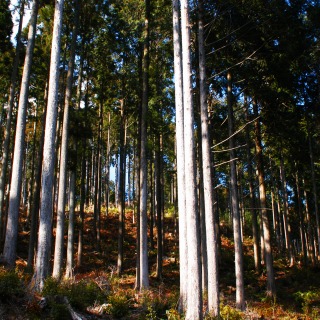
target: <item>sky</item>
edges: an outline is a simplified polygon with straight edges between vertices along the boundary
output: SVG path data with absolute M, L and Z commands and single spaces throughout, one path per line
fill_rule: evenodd
M 19 2 L 18 0 L 14 0 L 10 2 L 10 9 L 12 13 L 12 20 L 14 25 L 13 28 L 13 32 L 11 38 L 11 40 L 14 44 L 15 42 L 15 38 L 17 33 L 19 22 L 19 8 L 17 9 L 15 9 Z M 27 25 L 30 18 L 31 12 L 31 5 L 25 7 L 25 13 L 23 21 L 23 27 L 25 27 Z

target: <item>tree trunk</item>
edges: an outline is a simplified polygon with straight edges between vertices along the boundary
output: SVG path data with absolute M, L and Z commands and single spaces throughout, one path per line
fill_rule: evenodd
M 145 0 L 145 9 L 146 11 L 145 16 L 144 45 L 142 66 L 143 80 L 142 106 L 141 109 L 141 133 L 140 178 L 140 291 L 148 289 L 149 285 L 148 273 L 148 237 L 147 233 L 148 229 L 147 218 L 147 156 L 146 152 L 147 144 L 147 121 L 148 99 L 148 92 L 149 46 L 149 28 L 150 6 L 150 0 Z
M 10 149 L 11 132 L 12 114 L 14 103 L 14 99 L 16 92 L 17 79 L 20 56 L 21 42 L 21 36 L 23 20 L 25 0 L 20 0 L 20 14 L 18 30 L 16 38 L 17 43 L 15 51 L 15 55 L 13 65 L 11 77 L 10 91 L 9 94 L 7 115 L 6 124 L 4 135 L 3 145 L 2 152 L 1 171 L 0 178 L 0 239 L 2 239 L 3 225 L 3 216 L 4 210 L 3 210 L 5 190 L 6 185 L 7 169 L 9 157 Z
M 258 118 L 255 122 L 255 141 L 257 165 L 257 170 L 259 185 L 260 204 L 263 229 L 263 237 L 264 243 L 265 259 L 267 274 L 267 296 L 274 297 L 276 296 L 276 291 L 274 273 L 273 264 L 273 260 L 271 244 L 271 240 L 269 222 L 267 209 L 266 204 L 266 194 L 264 176 L 264 169 L 262 149 L 260 121 Z M 258 115 L 258 110 L 256 102 L 253 103 L 255 117 L 259 116 Z
M 305 234 L 304 219 L 302 207 L 302 202 L 301 191 L 300 182 L 298 169 L 296 169 L 295 179 L 296 181 L 296 186 L 295 191 L 296 195 L 296 199 L 298 211 L 300 230 L 300 235 L 302 247 L 303 256 L 303 260 L 305 267 L 308 263 L 308 260 L 307 247 L 306 243 Z
M 236 305 L 238 309 L 243 310 L 245 309 L 244 286 L 243 263 L 243 252 L 242 248 L 241 227 L 241 223 L 239 207 L 237 175 L 236 160 L 235 150 L 234 131 L 233 101 L 232 90 L 231 74 L 229 71 L 227 75 L 228 85 L 227 91 L 228 95 L 228 126 L 229 138 L 230 160 L 230 176 L 231 208 L 233 223 L 233 227 L 235 250 L 235 262 L 236 284 Z
M 206 85 L 205 54 L 203 15 L 203 0 L 199 0 L 199 32 L 198 36 L 199 46 L 199 51 L 200 101 L 201 125 L 202 162 L 204 197 L 205 226 L 207 258 L 208 272 L 207 276 L 208 282 L 208 309 L 209 313 L 216 317 L 219 316 L 219 288 L 218 263 L 217 236 L 215 230 L 214 194 L 213 183 L 213 179 L 210 137 L 208 119 L 207 92 Z
M 35 273 L 35 289 L 40 290 L 43 288 L 44 282 L 49 273 L 49 262 L 51 249 L 52 227 L 52 194 L 55 157 L 55 143 L 58 97 L 59 71 L 60 55 L 60 45 L 63 9 L 64 0 L 57 0 L 55 5 L 54 22 L 51 55 L 49 88 L 44 145 L 42 173 L 41 201 L 40 212 L 40 219 L 38 241 L 38 248 Z
M 173 0 L 173 30 L 174 52 L 174 67 L 175 89 L 176 128 L 176 147 L 177 169 L 178 204 L 179 220 L 179 238 L 180 284 L 179 311 L 183 313 L 185 312 L 187 305 L 187 285 L 188 281 L 187 238 L 186 209 L 185 186 L 184 139 L 184 121 L 183 98 L 182 67 L 182 60 L 181 37 L 179 13 L 179 0 Z
M 23 160 L 24 154 L 26 118 L 29 92 L 29 86 L 35 39 L 38 8 L 39 2 L 35 0 L 33 4 L 31 19 L 28 36 L 28 42 L 23 71 L 20 94 L 17 119 L 13 161 L 12 168 L 8 215 L 6 231 L 6 235 L 3 254 L 4 259 L 8 265 L 13 266 L 15 263 L 18 232 L 18 221 L 20 201 L 21 192 Z
M 66 267 L 65 278 L 70 280 L 73 276 L 74 262 L 73 264 L 74 252 L 74 224 L 75 208 L 76 200 L 75 202 L 76 180 L 76 176 L 75 167 L 70 173 L 70 189 L 69 210 L 68 232 L 67 247 L 67 258 Z
M 291 229 L 289 221 L 288 199 L 287 188 L 286 180 L 285 176 L 284 165 L 283 157 L 281 155 L 280 166 L 280 172 L 282 189 L 283 197 L 283 214 L 284 224 L 285 238 L 286 248 L 288 251 L 288 257 L 290 262 L 290 266 L 293 266 L 295 262 L 293 247 L 291 239 Z
M 307 193 L 304 178 L 303 180 L 303 184 L 305 203 L 305 208 L 307 224 L 307 235 L 308 251 L 308 255 L 311 260 L 312 265 L 314 268 L 316 261 L 315 253 L 314 240 L 313 230 L 312 228 L 310 214 L 309 212 L 308 197 Z
M 314 202 L 314 206 L 316 221 L 317 241 L 318 246 L 317 249 L 319 255 L 320 253 L 320 227 L 319 216 L 318 201 L 317 190 L 315 172 L 314 163 L 314 159 L 311 136 L 309 134 L 308 139 L 309 144 L 310 162 L 311 172 L 312 186 L 313 198 Z M 317 257 L 317 260 L 319 260 L 319 257 Z
M 251 147 L 249 126 L 246 126 L 246 145 L 247 165 L 249 185 L 250 201 L 250 210 L 252 218 L 252 232 L 253 236 L 254 258 L 255 268 L 257 272 L 260 272 L 261 266 L 261 255 L 259 243 L 259 232 L 258 217 L 256 208 L 256 204 L 254 192 L 254 176 L 252 162 Z M 249 114 L 247 101 L 247 97 L 245 97 L 246 113 L 246 120 L 249 121 Z
M 186 320 L 193 320 L 202 319 L 202 287 L 200 237 L 199 232 L 200 226 L 199 219 L 196 174 L 195 146 L 192 89 L 191 76 L 192 72 L 191 61 L 191 49 L 189 12 L 189 5 L 187 0 L 181 0 L 181 18 L 182 52 L 183 85 L 184 107 L 184 139 L 185 173 L 186 212 L 187 224 L 188 254 L 188 274 L 193 276 L 188 278 L 187 287 L 187 297 Z M 178 145 L 181 143 L 177 141 Z
M 74 0 L 74 6 L 75 10 L 74 15 L 74 23 L 68 68 L 67 80 L 65 96 L 64 106 L 61 148 L 60 159 L 59 184 L 58 198 L 57 217 L 56 235 L 54 256 L 53 277 L 59 279 L 61 275 L 63 262 L 64 240 L 64 229 L 65 213 L 66 191 L 68 152 L 69 128 L 69 109 L 72 93 L 73 77 L 75 54 L 78 25 L 78 1 Z
M 29 242 L 28 259 L 27 264 L 27 268 L 31 271 L 33 267 L 34 263 L 35 248 L 36 242 L 38 223 L 39 208 L 40 204 L 41 180 L 41 172 L 43 156 L 43 150 L 45 129 L 46 109 L 44 106 L 44 110 L 42 118 L 42 128 L 40 140 L 38 149 L 37 166 L 35 175 L 34 180 L 34 184 L 33 189 L 34 187 L 33 195 L 31 211 L 31 221 Z M 47 100 L 47 87 L 45 93 L 45 104 Z
M 126 120 L 124 106 L 125 108 L 124 101 L 122 98 L 120 109 L 121 107 L 120 130 L 120 148 L 119 153 L 120 151 L 119 168 L 119 186 L 118 191 L 119 189 L 118 195 L 119 199 L 118 206 L 119 215 L 118 236 L 118 252 L 117 269 L 117 273 L 120 274 L 123 272 L 123 268 L 124 250 L 123 246 L 124 244 L 125 222 L 125 175 L 126 171 L 125 169 L 126 163 L 125 140 Z
M 157 224 L 157 262 L 156 275 L 158 279 L 162 279 L 162 272 L 163 250 L 163 230 L 162 226 L 163 222 L 162 215 L 162 194 L 163 186 L 161 182 L 162 168 L 162 136 L 160 133 L 157 138 L 156 152 L 155 157 L 156 177 L 156 202 Z

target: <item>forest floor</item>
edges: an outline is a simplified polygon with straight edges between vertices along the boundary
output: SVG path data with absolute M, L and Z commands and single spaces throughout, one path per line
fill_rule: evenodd
M 175 229 L 175 220 L 167 216 L 164 220 L 164 228 L 165 238 L 164 243 L 163 274 L 161 279 L 156 279 L 156 249 L 149 249 L 150 290 L 140 294 L 134 290 L 135 282 L 135 263 L 136 229 L 131 211 L 126 213 L 126 232 L 124 246 L 124 271 L 121 276 L 116 275 L 118 220 L 117 214 L 111 212 L 108 216 L 102 215 L 101 228 L 101 249 L 97 251 L 92 230 L 93 217 L 91 213 L 86 214 L 83 265 L 74 270 L 74 278 L 70 281 L 59 284 L 52 279 L 48 281 L 44 292 L 34 294 L 28 288 L 32 275 L 26 271 L 28 233 L 21 231 L 19 235 L 17 264 L 14 274 L 18 276 L 18 280 L 2 266 L 0 270 L 0 319 L 72 319 L 71 314 L 79 319 L 167 319 L 171 320 L 182 319 L 177 312 L 179 289 L 179 272 L 177 239 Z M 277 298 L 273 300 L 266 298 L 266 272 L 258 273 L 254 271 L 252 240 L 248 239 L 244 240 L 244 256 L 246 311 L 242 312 L 235 309 L 235 289 L 234 250 L 231 231 L 226 227 L 222 227 L 222 242 L 220 270 L 221 319 L 305 319 L 303 320 L 320 319 L 320 267 L 302 266 L 299 262 L 293 267 L 289 267 L 286 260 L 274 258 Z M 208 315 L 205 319 L 214 319 Z

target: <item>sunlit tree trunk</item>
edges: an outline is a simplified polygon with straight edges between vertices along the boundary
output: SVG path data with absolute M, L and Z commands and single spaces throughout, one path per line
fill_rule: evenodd
M 294 265 L 295 261 L 292 242 L 291 239 L 291 227 L 289 222 L 289 218 L 288 201 L 287 186 L 284 168 L 284 161 L 282 156 L 281 155 L 280 164 L 280 173 L 282 189 L 283 197 L 283 216 L 284 224 L 285 238 L 286 248 L 288 251 L 288 255 L 290 263 L 290 267 Z
M 125 143 L 126 129 L 126 120 L 124 107 L 125 107 L 123 98 L 120 103 L 120 148 L 119 153 L 120 151 L 119 164 L 119 181 L 118 196 L 119 200 L 118 205 L 119 216 L 118 235 L 118 252 L 117 269 L 117 273 L 120 274 L 123 272 L 123 268 L 124 250 L 123 246 L 124 242 L 125 224 L 125 177 L 126 169 L 125 171 L 126 161 Z
M 42 172 L 41 200 L 40 213 L 40 219 L 38 241 L 38 247 L 35 272 L 35 287 L 40 290 L 43 288 L 44 282 L 49 273 L 49 262 L 51 250 L 52 226 L 52 194 L 55 157 L 55 143 L 58 97 L 59 74 L 60 54 L 60 45 L 63 9 L 64 0 L 57 0 L 55 4 L 54 21 L 51 56 L 48 100 L 44 146 Z
M 259 242 L 259 233 L 258 216 L 256 208 L 256 204 L 254 190 L 254 176 L 252 162 L 251 148 L 250 137 L 250 129 L 247 124 L 245 133 L 246 135 L 246 148 L 247 162 L 248 178 L 250 197 L 250 210 L 252 218 L 252 233 L 253 237 L 254 257 L 255 268 L 258 273 L 261 268 L 261 256 Z M 247 102 L 247 97 L 245 97 L 246 115 L 246 120 L 249 121 L 249 114 Z
M 55 242 L 53 273 L 53 278 L 60 278 L 63 263 L 64 241 L 65 208 L 66 196 L 68 151 L 69 129 L 69 108 L 71 100 L 73 80 L 74 63 L 78 24 L 78 1 L 74 0 L 74 6 L 75 10 L 74 14 L 75 20 L 73 31 L 68 68 L 66 88 L 64 104 L 64 108 L 62 130 L 62 135 L 60 159 L 59 182 L 58 198 L 57 217 L 56 235 Z
M 243 310 L 245 309 L 244 286 L 243 261 L 243 254 L 241 232 L 241 223 L 239 207 L 238 192 L 237 173 L 236 162 L 234 134 L 234 125 L 233 106 L 232 85 L 231 74 L 229 71 L 227 75 L 228 85 L 227 91 L 228 97 L 228 125 L 230 156 L 230 178 L 231 206 L 233 225 L 233 229 L 235 248 L 235 261 L 236 283 L 236 305 L 238 309 Z
M 184 138 L 184 121 L 183 98 L 182 69 L 182 60 L 181 37 L 179 13 L 179 0 L 173 0 L 173 30 L 174 52 L 174 66 L 175 88 L 175 98 L 176 120 L 176 143 L 177 165 L 177 175 L 178 197 L 179 227 L 179 236 L 180 284 L 179 312 L 183 312 L 186 310 L 187 302 L 188 265 L 187 254 L 187 235 L 186 214 L 185 181 Z
M 192 73 L 191 58 L 191 44 L 190 33 L 189 10 L 189 3 L 185 0 L 180 1 L 181 9 L 181 30 L 183 83 L 184 109 L 184 139 L 185 173 L 186 212 L 187 225 L 188 257 L 188 272 L 189 276 L 187 281 L 187 297 L 186 320 L 193 320 L 202 319 L 202 285 L 201 262 L 201 255 L 199 230 L 200 224 L 199 219 L 197 191 L 196 170 L 194 126 L 193 103 L 191 77 Z M 180 145 L 179 140 L 176 144 Z
M 257 170 L 259 185 L 260 204 L 262 221 L 263 231 L 263 236 L 265 256 L 265 261 L 267 273 L 267 295 L 271 297 L 276 297 L 276 291 L 274 273 L 273 262 L 273 258 L 271 244 L 270 228 L 267 209 L 266 196 L 265 184 L 264 177 L 264 169 L 262 149 L 260 119 L 255 120 L 255 142 L 256 152 Z M 258 115 L 258 107 L 255 101 L 253 105 L 254 109 L 254 113 L 257 118 Z
M 157 265 L 156 274 L 158 279 L 162 279 L 162 271 L 163 249 L 163 235 L 162 220 L 163 222 L 162 215 L 162 195 L 163 185 L 161 180 L 162 170 L 162 136 L 163 135 L 159 134 L 156 141 L 155 166 L 157 167 L 156 174 L 156 202 L 157 224 Z
M 30 230 L 29 245 L 27 265 L 28 270 L 32 270 L 34 263 L 35 247 L 36 243 L 39 215 L 40 200 L 41 184 L 41 174 L 43 155 L 44 136 L 45 126 L 46 110 L 45 106 L 42 118 L 42 122 L 41 135 L 39 143 L 37 161 L 37 166 L 34 179 L 34 187 L 33 196 L 31 210 L 31 223 Z M 45 98 L 44 100 L 46 105 L 47 99 L 47 86 L 46 84 L 45 94 Z
M 7 264 L 11 266 L 15 264 L 16 253 L 18 233 L 18 221 L 20 202 L 22 180 L 23 156 L 24 158 L 25 133 L 27 109 L 28 102 L 29 88 L 34 47 L 36 31 L 37 17 L 39 1 L 35 0 L 33 4 L 31 19 L 28 36 L 28 41 L 21 84 L 19 103 L 18 110 L 15 139 L 13 160 L 11 178 L 11 182 L 9 200 L 9 206 L 6 231 L 6 235 L 3 253 L 3 257 Z
M 15 55 L 13 65 L 11 76 L 11 81 L 9 94 L 7 114 L 6 125 L 4 133 L 4 137 L 2 149 L 1 171 L 0 178 L 0 239 L 2 238 L 3 224 L 3 216 L 4 210 L 3 210 L 6 181 L 7 173 L 7 166 L 8 166 L 11 132 L 12 114 L 14 103 L 14 99 L 16 92 L 17 79 L 20 56 L 21 42 L 21 34 L 23 21 L 25 0 L 21 0 L 20 3 L 19 24 L 16 39 L 17 43 L 15 51 Z
M 204 37 L 203 12 L 203 1 L 199 0 L 199 32 L 198 36 L 199 46 L 199 51 L 200 101 L 201 127 L 202 160 L 203 179 L 205 214 L 205 224 L 207 264 L 208 294 L 208 311 L 214 316 L 219 316 L 219 289 L 218 266 L 217 236 L 215 231 L 214 210 L 214 199 L 213 178 L 211 154 L 211 149 L 208 119 L 207 91 L 206 86 L 205 52 Z
M 74 168 L 70 173 L 70 187 L 69 210 L 68 232 L 67 245 L 67 256 L 66 267 L 65 278 L 69 279 L 73 277 L 73 273 L 74 265 L 73 261 L 74 257 L 74 244 L 75 214 L 75 207 L 76 203 L 75 199 L 76 185 L 76 173 Z
M 148 238 L 147 233 L 148 229 L 147 218 L 147 156 L 146 152 L 147 144 L 147 121 L 148 99 L 148 90 L 149 56 L 149 28 L 150 6 L 150 0 L 145 0 L 145 15 L 143 61 L 142 69 L 143 85 L 141 116 L 141 139 L 140 162 L 140 290 L 142 291 L 149 288 L 148 256 Z

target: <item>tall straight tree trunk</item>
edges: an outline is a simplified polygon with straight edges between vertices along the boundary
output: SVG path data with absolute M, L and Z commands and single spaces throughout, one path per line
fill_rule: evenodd
M 191 76 L 192 72 L 191 59 L 191 44 L 190 33 L 189 10 L 189 3 L 185 0 L 180 1 L 181 9 L 181 28 L 182 50 L 183 89 L 184 103 L 184 133 L 185 179 L 186 205 L 187 232 L 188 246 L 188 273 L 189 275 L 187 285 L 187 297 L 186 320 L 195 320 L 202 319 L 202 285 L 201 262 L 201 255 L 199 230 L 200 224 L 199 219 L 197 190 L 196 171 L 194 125 L 193 104 Z M 177 141 L 178 146 L 181 142 Z
M 255 268 L 257 272 L 260 272 L 261 266 L 261 255 L 259 243 L 259 232 L 258 217 L 256 208 L 256 204 L 254 192 L 254 173 L 252 163 L 251 148 L 249 126 L 246 126 L 246 133 L 245 131 L 246 139 L 246 145 L 247 165 L 249 185 L 250 201 L 250 210 L 252 218 L 252 232 L 253 236 L 254 258 Z M 247 97 L 245 97 L 246 113 L 246 120 L 249 121 L 249 114 L 247 101 Z
M 55 245 L 54 257 L 53 276 L 55 278 L 60 278 L 62 269 L 63 262 L 64 240 L 65 205 L 66 201 L 66 189 L 68 153 L 69 127 L 69 109 L 72 93 L 74 66 L 76 42 L 77 38 L 78 22 L 78 0 L 74 0 L 74 6 L 75 10 L 74 15 L 74 23 L 68 68 L 66 88 L 64 104 L 64 108 L 62 130 L 62 135 L 60 159 L 59 182 L 58 198 L 57 217 L 57 221 Z
M 300 235 L 302 247 L 304 265 L 307 265 L 308 263 L 307 245 L 306 244 L 305 234 L 304 219 L 302 207 L 302 202 L 301 191 L 299 173 L 298 168 L 296 168 L 295 181 L 296 179 L 296 186 L 295 190 L 296 194 L 296 199 L 298 210 L 300 230 Z
M 198 36 L 199 46 L 199 51 L 200 101 L 201 125 L 202 162 L 204 196 L 205 214 L 205 232 L 206 236 L 208 273 L 207 277 L 208 281 L 208 309 L 209 313 L 216 317 L 219 316 L 219 289 L 218 266 L 217 236 L 215 230 L 215 223 L 214 219 L 215 215 L 214 208 L 214 197 L 213 178 L 211 152 L 210 136 L 209 132 L 208 117 L 207 92 L 206 85 L 205 53 L 203 15 L 203 0 L 199 0 L 199 32 Z
M 156 202 L 157 224 L 157 262 L 156 275 L 158 279 L 162 279 L 162 272 L 163 250 L 163 235 L 162 220 L 163 222 L 162 215 L 162 194 L 163 186 L 161 182 L 162 168 L 162 136 L 160 133 L 157 138 L 157 142 L 155 158 L 155 167 L 157 167 L 156 174 Z
M 181 312 L 185 312 L 187 304 L 187 286 L 188 280 L 187 239 L 186 209 L 185 186 L 185 171 L 184 148 L 184 121 L 183 98 L 182 67 L 181 31 L 180 27 L 179 0 L 173 0 L 173 31 L 174 53 L 174 67 L 175 89 L 175 99 L 176 121 L 176 153 L 177 171 L 178 202 L 179 222 L 179 258 L 180 262 L 179 266 L 180 270 L 180 285 L 179 310 Z
M 303 186 L 305 202 L 305 207 L 307 226 L 307 233 L 308 251 L 308 255 L 311 260 L 312 265 L 314 268 L 316 261 L 315 252 L 314 241 L 314 237 L 312 228 L 310 215 L 308 201 L 308 197 L 307 193 L 304 178 L 303 181 Z
M 236 284 L 236 305 L 238 309 L 243 310 L 245 309 L 244 286 L 243 263 L 243 254 L 241 232 L 241 223 L 239 207 L 237 175 L 236 160 L 235 150 L 234 131 L 233 99 L 232 92 L 232 85 L 231 74 L 229 71 L 227 75 L 228 85 L 227 91 L 228 105 L 228 128 L 229 138 L 230 160 L 230 175 L 231 209 L 232 213 L 233 227 L 235 250 L 235 262 Z
M 119 169 L 119 189 L 118 187 L 119 193 L 118 192 L 119 199 L 118 208 L 119 214 L 118 237 L 118 252 L 117 269 L 117 273 L 120 274 L 123 272 L 123 268 L 124 250 L 123 246 L 124 244 L 125 220 L 125 171 L 126 173 L 125 167 L 126 161 L 125 144 L 125 140 L 126 120 L 124 106 L 125 108 L 124 102 L 125 103 L 123 98 L 120 103 L 120 110 L 121 114 L 120 125 L 120 146 Z
M 44 107 L 44 111 L 42 117 L 42 122 L 41 135 L 39 143 L 37 161 L 37 166 L 35 175 L 34 180 L 34 187 L 33 196 L 31 210 L 31 221 L 29 242 L 28 257 L 27 264 L 27 268 L 31 271 L 33 267 L 34 263 L 35 248 L 36 242 L 38 222 L 39 209 L 40 203 L 41 181 L 41 172 L 43 156 L 44 135 L 45 127 L 46 111 L 46 107 Z M 47 83 L 46 85 L 45 92 L 45 97 L 44 101 L 45 105 L 47 101 Z
M 310 156 L 311 177 L 312 181 L 312 190 L 313 194 L 314 206 L 316 221 L 317 240 L 318 248 L 318 254 L 320 254 L 320 230 L 319 211 L 318 201 L 317 190 L 316 181 L 314 163 L 314 158 L 312 144 L 312 140 L 310 135 L 308 135 L 309 150 Z M 317 257 L 317 260 L 319 260 L 319 257 Z
M 148 237 L 147 233 L 148 229 L 147 218 L 147 156 L 146 152 L 147 144 L 147 121 L 148 99 L 148 90 L 149 56 L 149 28 L 150 6 L 150 0 L 145 0 L 145 15 L 143 59 L 142 63 L 143 87 L 141 113 L 141 133 L 140 168 L 140 292 L 149 288 L 148 256 Z
M 289 217 L 288 200 L 287 186 L 285 174 L 284 163 L 283 156 L 281 156 L 280 163 L 280 172 L 282 189 L 283 199 L 283 216 L 284 222 L 285 236 L 286 248 L 288 251 L 288 255 L 290 263 L 290 266 L 293 266 L 295 262 L 294 254 L 293 249 L 293 245 L 291 239 L 291 229 L 289 221 Z
M 11 177 L 11 181 L 9 201 L 9 206 L 5 241 L 3 255 L 4 259 L 8 265 L 13 266 L 15 263 L 17 245 L 18 229 L 18 221 L 20 202 L 22 179 L 23 158 L 24 156 L 25 134 L 26 120 L 30 80 L 36 30 L 38 7 L 39 3 L 35 0 L 33 4 L 28 36 L 28 42 L 25 59 L 21 85 L 17 119 L 15 140 L 13 161 Z
M 278 203 L 278 199 L 276 191 L 275 182 L 273 176 L 273 172 L 272 172 L 271 173 L 270 177 L 271 191 L 272 208 L 273 218 L 273 226 L 277 244 L 280 252 L 283 251 L 281 237 L 280 227 L 279 218 Z M 271 171 L 272 171 L 272 164 L 270 158 L 270 165 Z
M 76 174 L 75 169 L 70 172 L 70 189 L 69 210 L 68 232 L 67 245 L 67 258 L 66 267 L 65 278 L 70 280 L 73 276 L 74 262 L 73 264 L 74 252 L 74 226 L 75 208 L 76 200 L 75 202 L 76 180 Z
M 256 152 L 257 170 L 259 185 L 260 204 L 263 230 L 264 251 L 265 261 L 267 273 L 267 296 L 274 297 L 276 296 L 276 291 L 274 274 L 273 261 L 271 242 L 270 229 L 267 209 L 266 198 L 266 194 L 264 176 L 264 167 L 262 149 L 260 119 L 255 120 L 255 142 Z M 258 115 L 258 107 L 255 101 L 253 105 L 254 109 L 254 113 L 257 118 Z
M 64 0 L 57 0 L 55 4 L 54 21 L 51 55 L 49 86 L 48 100 L 44 146 L 42 172 L 41 202 L 40 211 L 40 218 L 38 240 L 38 247 L 35 272 L 35 290 L 42 290 L 45 280 L 49 273 L 49 262 L 51 249 L 52 227 L 52 193 L 54 174 L 55 156 L 56 152 L 55 147 L 56 125 L 57 119 L 58 94 L 59 76 L 60 50 L 60 45 L 62 22 Z
M 2 152 L 1 171 L 0 178 L 0 239 L 2 239 L 3 223 L 3 210 L 5 190 L 6 182 L 8 161 L 9 155 L 11 132 L 12 114 L 14 103 L 14 99 L 16 92 L 17 79 L 20 56 L 21 42 L 21 36 L 23 20 L 25 0 L 20 1 L 19 23 L 18 30 L 16 38 L 17 43 L 16 45 L 15 54 L 12 71 L 11 77 L 11 81 L 9 94 L 7 114 L 6 125 L 4 135 L 3 145 Z

